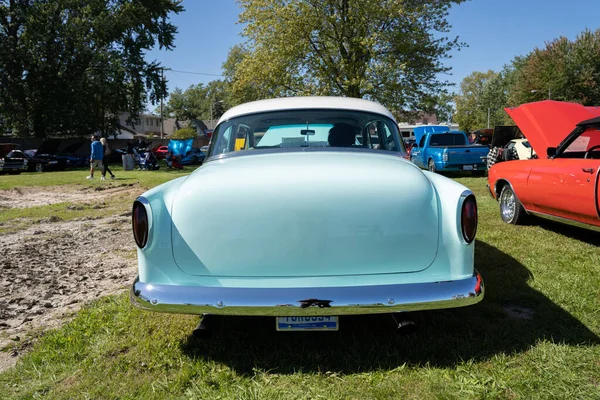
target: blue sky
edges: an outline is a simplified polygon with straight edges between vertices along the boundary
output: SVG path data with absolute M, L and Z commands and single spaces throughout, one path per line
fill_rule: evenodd
M 454 53 L 452 58 L 446 62 L 452 69 L 452 75 L 446 79 L 457 84 L 473 71 L 499 70 L 516 56 L 527 54 L 536 47 L 544 47 L 545 43 L 563 35 L 572 40 L 585 29 L 595 30 L 600 27 L 600 0 L 471 0 L 456 6 L 452 9 L 448 18 L 453 27 L 450 35 L 458 37 L 470 46 Z M 153 51 L 147 54 L 147 59 L 160 61 L 164 67 L 174 69 L 165 72 L 170 92 L 176 87 L 186 89 L 191 85 L 217 80 L 222 72 L 221 67 L 231 47 L 243 41 L 240 35 L 242 27 L 237 22 L 240 10 L 234 0 L 183 0 L 186 11 L 171 18 L 179 30 L 173 51 Z M 197 72 L 205 75 L 184 73 L 175 71 Z

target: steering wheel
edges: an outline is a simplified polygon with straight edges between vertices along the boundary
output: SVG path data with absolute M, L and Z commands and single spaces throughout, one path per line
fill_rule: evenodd
M 590 152 L 594 151 L 596 149 L 600 149 L 600 145 L 596 145 L 592 147 L 585 152 L 584 159 L 587 159 Z

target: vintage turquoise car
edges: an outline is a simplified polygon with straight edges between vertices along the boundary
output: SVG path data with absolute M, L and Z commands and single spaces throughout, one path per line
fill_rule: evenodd
M 151 311 L 208 315 L 273 316 L 278 330 L 338 329 L 340 315 L 402 312 L 467 306 L 479 302 L 485 294 L 482 279 L 474 267 L 474 242 L 477 226 L 477 203 L 472 191 L 451 179 L 420 169 L 408 160 L 393 115 L 380 104 L 360 99 L 328 97 L 300 97 L 256 101 L 232 108 L 221 117 L 213 134 L 205 163 L 188 176 L 172 180 L 141 195 L 133 204 L 133 231 L 137 246 L 139 274 L 132 287 L 131 300 L 136 306 Z

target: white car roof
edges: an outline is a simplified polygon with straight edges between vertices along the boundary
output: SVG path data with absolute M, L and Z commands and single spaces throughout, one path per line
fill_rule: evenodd
M 222 115 L 217 124 L 235 117 L 251 114 L 264 112 L 297 109 L 322 109 L 353 110 L 371 112 L 387 116 L 395 122 L 393 115 L 383 105 L 370 101 L 356 98 L 338 97 L 312 96 L 310 97 L 298 97 L 278 98 L 262 100 L 247 103 L 236 106 L 228 110 Z

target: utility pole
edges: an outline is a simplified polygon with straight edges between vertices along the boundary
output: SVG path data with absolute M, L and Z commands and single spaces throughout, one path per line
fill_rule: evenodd
M 162 88 L 166 88 L 165 83 L 164 73 L 165 69 L 170 71 L 170 68 L 167 68 L 161 67 L 161 78 L 162 86 L 161 91 L 160 106 L 160 115 L 161 127 L 160 138 L 163 139 L 164 133 L 164 127 L 163 108 L 163 101 L 164 95 L 162 92 Z
M 487 127 L 489 130 L 490 126 L 490 107 L 488 107 L 487 123 Z
M 210 129 L 213 129 L 213 99 L 211 99 L 210 102 Z

